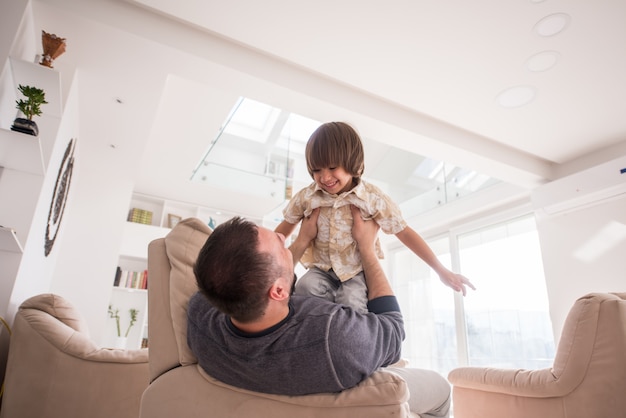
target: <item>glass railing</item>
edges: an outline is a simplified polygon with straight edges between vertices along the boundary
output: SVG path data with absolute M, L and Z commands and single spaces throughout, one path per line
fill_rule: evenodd
M 313 131 L 319 126 L 320 122 L 246 98 L 240 97 L 193 172 L 192 180 L 252 197 L 268 199 L 274 209 L 281 208 L 294 192 L 308 185 L 312 180 L 306 168 L 304 152 L 306 142 Z M 379 187 L 400 205 L 405 215 L 415 216 L 500 182 L 473 170 L 457 167 L 448 163 L 435 160 L 394 147 L 388 146 L 369 138 L 363 138 L 366 157 L 364 178 Z M 368 154 L 368 149 L 377 150 Z

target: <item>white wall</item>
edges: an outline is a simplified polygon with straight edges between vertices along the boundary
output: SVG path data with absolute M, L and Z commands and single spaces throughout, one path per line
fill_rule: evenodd
M 558 340 L 566 316 L 576 299 L 590 292 L 626 292 L 626 194 L 621 196 L 595 205 L 570 212 L 548 216 L 539 211 L 537 215 L 538 230 L 540 239 L 552 320 L 555 336 Z

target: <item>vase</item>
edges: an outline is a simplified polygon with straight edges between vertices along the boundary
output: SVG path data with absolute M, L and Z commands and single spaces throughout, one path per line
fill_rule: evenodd
M 65 52 L 66 46 L 66 42 L 65 38 L 61 38 L 53 34 L 49 34 L 42 30 L 42 37 L 43 55 L 40 64 L 47 67 L 52 68 L 52 64 L 55 59 L 59 56 Z
M 126 349 L 127 343 L 127 337 L 116 337 L 114 348 L 119 349 Z
M 16 118 L 12 126 L 11 125 L 11 130 L 35 136 L 38 136 L 38 128 L 37 124 L 33 121 L 28 119 L 22 118 Z

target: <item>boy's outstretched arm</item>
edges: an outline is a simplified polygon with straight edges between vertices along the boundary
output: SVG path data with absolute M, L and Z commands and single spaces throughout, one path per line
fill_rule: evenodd
M 408 226 L 395 236 L 407 247 L 431 267 L 439 276 L 441 281 L 446 285 L 457 291 L 461 292 L 465 296 L 467 292 L 466 285 L 475 291 L 474 285 L 464 276 L 453 272 L 449 270 L 441 263 L 428 245 L 418 233 Z

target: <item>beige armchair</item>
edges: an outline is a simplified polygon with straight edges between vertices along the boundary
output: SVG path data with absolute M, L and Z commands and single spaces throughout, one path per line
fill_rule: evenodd
M 577 300 L 566 319 L 552 368 L 537 370 L 513 370 L 471 367 L 452 370 L 447 378 L 453 385 L 454 418 L 524 418 L 529 417 L 564 418 L 588 418 L 592 417 L 615 418 L 626 417 L 626 293 L 591 293 Z
M 236 388 L 223 383 L 207 375 L 198 365 L 186 342 L 187 321 L 186 308 L 189 297 L 198 290 L 192 268 L 201 248 L 211 231 L 207 226 L 198 219 L 191 218 L 181 221 L 165 238 L 155 240 L 150 244 L 148 252 L 149 287 L 149 310 L 150 384 L 142 396 L 140 418 L 242 417 L 269 418 L 293 417 L 326 418 L 343 417 L 378 418 L 386 416 L 411 417 L 408 404 L 409 395 L 406 383 L 402 378 L 388 371 L 379 371 L 356 387 L 338 394 L 321 394 L 302 396 L 282 396 L 262 394 Z
M 111 418 L 136 418 L 139 413 L 140 398 L 149 381 L 148 349 L 132 350 L 107 349 L 99 347 L 90 340 L 87 326 L 80 314 L 68 301 L 55 294 L 42 294 L 24 301 L 16 314 L 12 328 L 5 379 L 5 389 L 0 412 L 0 418 Z

